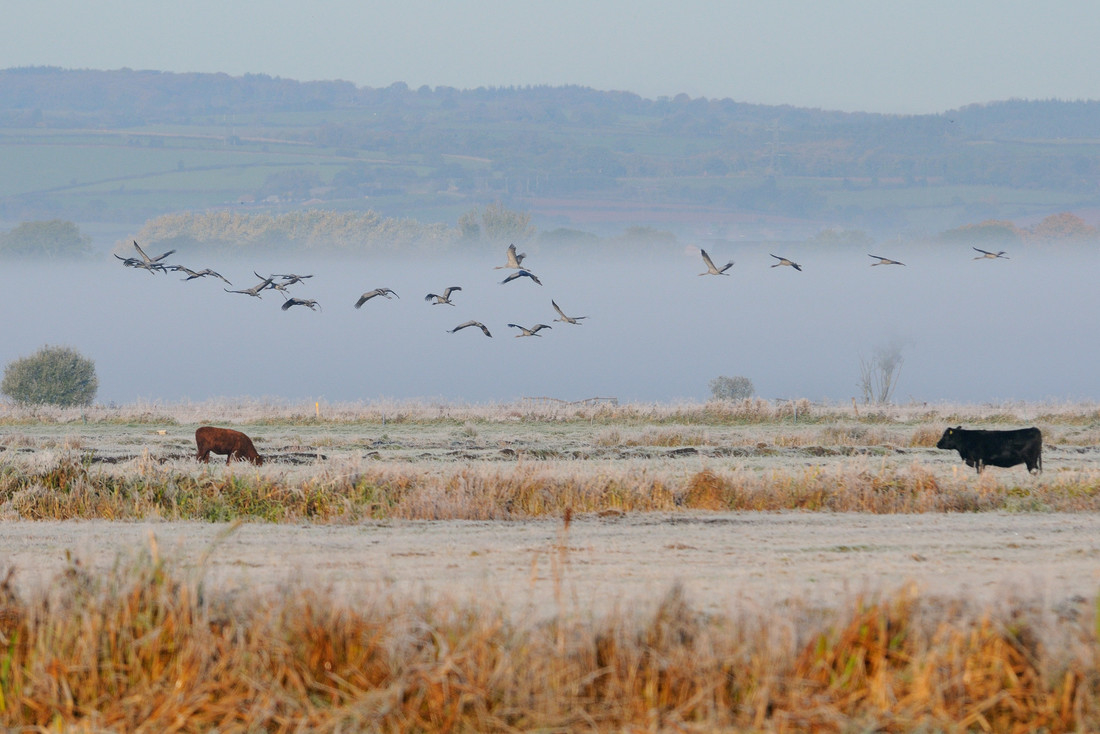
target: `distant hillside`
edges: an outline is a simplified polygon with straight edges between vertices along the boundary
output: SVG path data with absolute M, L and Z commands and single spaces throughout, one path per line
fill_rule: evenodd
M 1010 101 L 964 107 L 941 115 L 904 116 L 828 111 L 687 97 L 645 99 L 637 95 L 575 87 L 479 88 L 361 88 L 347 82 L 300 82 L 261 75 L 183 74 L 128 70 L 102 71 L 24 68 L 0 70 L 0 217 L 8 221 L 59 216 L 80 221 L 142 222 L 163 213 L 221 208 L 278 212 L 306 207 L 359 210 L 454 225 L 461 213 L 495 201 L 532 214 L 535 224 L 608 233 L 633 225 L 655 225 L 692 236 L 729 237 L 811 232 L 830 226 L 861 228 L 884 236 L 899 232 L 934 232 L 988 219 L 1034 222 L 1054 212 L 1100 210 L 1100 101 Z

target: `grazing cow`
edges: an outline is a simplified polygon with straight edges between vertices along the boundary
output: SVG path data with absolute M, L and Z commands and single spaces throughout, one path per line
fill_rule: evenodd
M 209 463 L 209 457 L 210 453 L 227 455 L 227 464 L 235 458 L 239 460 L 248 460 L 257 465 L 263 465 L 263 460 L 256 450 L 250 438 L 245 434 L 236 430 L 210 426 L 202 426 L 196 430 L 195 437 L 197 448 L 197 460 Z
M 947 428 L 936 445 L 938 449 L 958 450 L 960 456 L 968 466 L 975 467 L 980 474 L 985 466 L 1011 467 L 1022 463 L 1026 464 L 1029 473 L 1042 472 L 1042 437 L 1040 429 L 1034 427 L 1014 430 L 970 430 L 959 427 Z

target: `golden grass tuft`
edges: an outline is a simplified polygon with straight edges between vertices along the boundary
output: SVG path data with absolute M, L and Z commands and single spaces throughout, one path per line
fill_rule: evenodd
M 683 507 L 693 509 L 717 511 L 722 510 L 729 510 L 734 504 L 729 483 L 710 470 L 705 470 L 696 473 L 689 478 L 683 500 Z
M 914 430 L 907 444 L 910 447 L 917 447 L 928 448 L 935 447 L 943 433 L 943 429 L 937 427 L 921 426 Z
M 804 648 L 797 659 L 792 677 L 797 681 L 797 694 L 805 703 L 804 712 L 792 723 L 811 730 L 834 730 L 837 721 L 854 719 L 896 729 L 932 731 L 949 722 L 960 730 L 1071 732 L 1077 728 L 1079 671 L 1066 661 L 1058 662 L 1054 675 L 1043 674 L 1044 653 L 1037 641 L 1036 622 L 1016 609 L 1008 619 L 996 618 L 987 612 L 962 621 L 941 619 L 930 632 L 920 618 L 926 614 L 915 591 L 908 588 L 891 599 L 859 604 L 849 622 L 821 633 Z
M 636 465 L 626 462 L 539 460 L 440 463 L 382 462 L 327 465 L 296 473 L 241 465 L 220 469 L 139 461 L 124 469 L 89 464 L 73 454 L 28 466 L 0 465 L 0 510 L 8 517 L 31 519 L 147 519 L 225 521 L 241 519 L 269 522 L 351 523 L 367 519 L 447 519 L 496 520 L 560 516 L 568 506 L 576 513 L 618 512 L 665 512 L 681 510 L 746 511 L 807 510 L 882 513 L 1006 511 L 1100 511 L 1100 472 L 1062 471 L 1031 478 L 1019 471 L 988 472 L 979 477 L 965 467 L 948 473 L 915 460 L 907 466 L 881 463 L 857 457 L 824 466 L 810 463 L 760 470 L 718 463 L 690 470 L 692 465 Z
M 6 730 L 235 731 L 767 730 L 772 731 L 1094 731 L 1100 728 L 1100 675 L 1093 615 L 1051 617 L 1022 602 L 998 610 L 972 610 L 956 601 L 923 598 L 912 587 L 835 610 L 811 610 L 795 605 L 763 610 L 704 614 L 695 609 L 681 587 L 673 587 L 654 603 L 631 603 L 629 613 L 516 621 L 500 610 L 472 604 L 384 596 L 358 602 L 336 602 L 322 589 L 295 587 L 276 593 L 223 593 L 158 557 L 155 540 L 145 552 L 101 575 L 88 574 L 76 560 L 46 590 L 24 600 L 5 582 L 0 585 L 0 726 Z

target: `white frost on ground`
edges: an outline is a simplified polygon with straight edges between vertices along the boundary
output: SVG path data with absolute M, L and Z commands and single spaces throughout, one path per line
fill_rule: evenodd
M 561 521 L 456 521 L 367 523 L 350 526 L 243 524 L 212 548 L 224 525 L 204 523 L 41 522 L 6 522 L 0 538 L 0 559 L 16 569 L 16 587 L 27 593 L 54 578 L 66 565 L 67 550 L 89 570 L 109 570 L 120 559 L 149 548 L 152 534 L 161 558 L 192 569 L 209 549 L 203 576 L 209 586 L 227 590 L 266 591 L 297 583 L 331 589 L 336 597 L 350 600 L 381 594 L 490 603 L 520 614 L 599 613 L 656 600 L 677 582 L 682 584 L 691 603 L 705 612 L 764 607 L 791 602 L 835 607 L 862 593 L 889 593 L 912 581 L 925 594 L 965 598 L 982 605 L 1012 598 L 1036 599 L 1051 606 L 1075 596 L 1094 597 L 1100 584 L 1100 514 L 1006 513 L 888 515 L 809 513 L 691 513 L 576 517 L 566 534 Z

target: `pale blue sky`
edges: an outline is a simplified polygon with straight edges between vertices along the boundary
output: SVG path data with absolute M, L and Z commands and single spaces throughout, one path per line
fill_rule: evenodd
M 680 93 L 758 103 L 901 113 L 939 112 L 966 104 L 1011 98 L 1098 99 L 1100 90 L 1100 7 L 1084 0 L 1044 2 L 1016 0 L 879 0 L 710 2 L 703 0 L 539 0 L 513 3 L 502 0 L 367 2 L 351 0 L 272 2 L 265 0 L 190 0 L 186 2 L 119 0 L 14 0 L 5 4 L 0 33 L 0 68 L 33 65 L 105 69 L 123 68 L 265 74 L 303 80 L 344 79 L 365 86 L 386 86 L 396 81 L 463 88 L 536 84 L 578 84 L 604 90 L 629 90 L 649 98 Z

